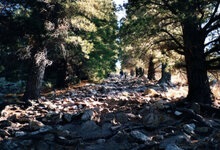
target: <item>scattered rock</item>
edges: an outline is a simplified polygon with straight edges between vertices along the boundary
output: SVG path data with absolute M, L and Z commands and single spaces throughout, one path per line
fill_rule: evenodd
M 130 133 L 132 137 L 139 141 L 145 142 L 150 141 L 151 141 L 151 138 L 147 136 L 139 131 L 131 131 L 131 133 Z
M 209 132 L 209 128 L 207 127 L 197 127 L 195 130 L 196 132 L 201 134 L 205 134 Z
M 98 144 L 102 144 L 105 143 L 106 140 L 104 139 L 98 139 L 97 142 Z
M 155 96 L 159 95 L 158 94 L 156 90 L 148 88 L 148 90 L 147 88 L 144 92 L 144 95 Z
M 84 138 L 95 138 L 101 136 L 101 130 L 100 128 L 94 121 L 90 120 L 85 122 L 81 125 L 81 127 L 79 131 L 80 135 Z
M 191 124 L 187 124 L 183 125 L 183 127 L 184 131 L 188 133 L 189 134 L 194 134 L 195 126 L 195 124 L 193 123 Z
M 18 131 L 16 132 L 15 133 L 15 137 L 18 137 L 25 136 L 27 133 L 23 131 Z
M 31 120 L 29 123 L 29 128 L 31 131 L 35 131 L 40 129 L 40 128 L 44 126 L 45 125 L 41 122 L 37 120 Z
M 82 121 L 92 120 L 95 116 L 95 114 L 93 110 L 89 110 L 85 111 L 81 118 Z
M 36 150 L 49 150 L 49 145 L 45 142 L 40 141 L 37 145 L 36 148 Z
M 64 122 L 65 121 L 69 123 L 72 121 L 72 117 L 74 117 L 70 114 L 66 113 L 63 115 Z
M 31 140 L 23 140 L 25 141 L 21 141 L 20 144 L 26 147 L 32 145 L 33 143 L 33 141 Z
M 167 145 L 165 150 L 184 150 L 180 148 L 177 146 L 177 145 L 172 143 L 172 144 Z
M 7 131 L 0 129 L 0 136 L 10 136 L 10 135 Z
M 166 149 L 167 146 L 171 144 L 172 145 L 177 145 L 175 144 L 179 145 L 178 144 L 182 145 L 186 145 L 190 143 L 190 139 L 187 135 L 183 134 L 181 134 L 179 135 L 173 136 L 165 139 L 161 141 L 161 142 L 159 146 L 160 149 Z
M 53 134 L 46 134 L 44 137 L 44 141 L 50 141 L 50 142 L 54 141 L 55 137 Z
M 0 127 L 1 129 L 12 125 L 12 122 L 8 120 L 2 120 L 4 121 L 0 121 Z
M 177 116 L 179 116 L 183 114 L 182 112 L 176 111 L 173 113 Z
M 198 114 L 200 114 L 201 108 L 199 104 L 197 103 L 193 103 L 191 107 L 194 112 Z
M 179 117 L 183 114 L 181 110 L 173 112 L 172 100 L 178 100 L 174 94 L 182 95 L 177 92 L 178 88 L 172 89 L 166 85 L 167 93 L 164 89 L 150 81 L 145 81 L 139 78 L 129 78 L 121 80 L 116 76 L 106 80 L 100 84 L 86 84 L 84 86 L 66 90 L 58 90 L 52 91 L 50 95 L 44 96 L 36 100 L 28 100 L 32 105 L 25 108 L 19 105 L 8 105 L 1 111 L 0 122 L 0 150 L 69 150 L 74 149 L 97 150 L 128 150 L 147 149 L 151 150 L 158 149 L 172 150 L 195 149 L 218 149 L 220 141 L 220 132 L 218 129 L 220 122 L 213 114 L 213 118 L 206 116 L 208 121 L 212 124 L 213 128 L 205 127 L 195 127 L 195 124 L 186 124 L 190 122 L 196 122 L 196 120 L 185 120 Z M 186 109 L 192 109 L 196 113 L 202 115 L 199 104 L 196 103 Z M 16 102 L 10 100 L 7 102 Z
M 116 116 L 116 121 L 122 124 L 124 124 L 128 122 L 128 117 L 125 113 L 121 112 L 122 113 L 116 113 L 115 118 Z

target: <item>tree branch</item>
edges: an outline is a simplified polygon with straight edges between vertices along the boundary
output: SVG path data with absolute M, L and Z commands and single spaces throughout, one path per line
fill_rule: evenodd
M 167 33 L 172 39 L 180 48 L 184 49 L 184 47 L 173 35 L 166 30 L 164 29 L 163 29 L 160 31 Z
M 207 69 L 210 70 L 220 70 L 220 65 L 216 66 L 207 66 Z
M 207 61 L 207 64 L 210 65 L 212 63 L 219 61 L 220 63 L 220 57 L 213 59 Z
M 220 52 L 220 46 L 219 45 L 214 47 L 213 48 L 206 52 L 205 53 L 205 57 L 206 57 L 210 54 L 214 52 Z
M 219 22 L 215 24 L 214 25 L 209 27 L 206 32 L 206 34 L 207 34 L 219 28 L 220 28 L 220 22 Z M 220 19 L 220 14 L 219 16 L 219 21 Z
M 220 44 L 220 37 L 218 37 L 218 38 L 209 42 L 204 45 L 205 47 L 215 42 L 219 42 Z
M 204 27 L 203 30 L 206 31 L 209 26 L 214 22 L 217 20 L 215 16 L 218 10 L 218 9 L 220 2 L 217 2 L 216 6 L 211 16 L 209 21 L 208 22 Z M 220 16 L 219 14 L 217 17 L 217 19 L 219 15 Z

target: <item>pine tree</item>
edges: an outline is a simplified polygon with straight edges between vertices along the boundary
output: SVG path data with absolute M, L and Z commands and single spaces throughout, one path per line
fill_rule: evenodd
M 207 74 L 207 70 L 219 68 L 219 56 L 216 54 L 219 53 L 219 36 L 214 33 L 219 32 L 220 15 L 218 11 L 220 1 L 214 0 L 200 0 L 196 1 L 184 0 L 173 0 L 169 1 L 165 0 L 143 0 L 136 3 L 130 0 L 128 6 L 131 7 L 129 13 L 133 14 L 143 14 L 138 16 L 136 15 L 134 17 L 127 25 L 134 26 L 130 32 L 128 29 L 128 33 L 132 35 L 134 39 L 138 37 L 146 37 L 148 40 L 153 39 L 153 44 L 159 48 L 168 51 L 173 50 L 179 54 L 184 55 L 187 73 L 188 83 L 189 84 L 188 99 L 195 102 L 211 104 L 211 95 Z M 210 34 L 215 35 L 211 41 L 207 43 L 205 41 Z M 215 57 L 208 57 L 211 53 Z

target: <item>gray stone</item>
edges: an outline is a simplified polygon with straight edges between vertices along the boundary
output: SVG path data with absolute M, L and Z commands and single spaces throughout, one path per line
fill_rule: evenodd
M 45 142 L 40 141 L 37 145 L 36 148 L 36 150 L 49 150 L 49 145 Z
M 24 146 L 28 146 L 32 145 L 32 140 L 25 140 L 19 143 Z
M 173 113 L 177 116 L 179 116 L 183 114 L 182 112 L 176 111 Z
M 112 132 L 111 127 L 114 126 L 110 123 L 106 123 L 102 125 L 102 136 L 104 137 L 112 135 Z
M 71 114 L 67 114 L 67 113 L 63 115 L 63 118 L 65 121 L 70 123 L 72 120 L 72 115 Z
M 195 126 L 195 124 L 193 123 L 191 124 L 187 124 L 183 125 L 183 127 L 184 131 L 188 133 L 189 134 L 194 134 Z
M 98 139 L 97 142 L 98 144 L 102 144 L 105 143 L 106 140 L 104 139 Z
M 173 144 L 169 144 L 169 146 L 168 144 L 165 150 L 184 150 L 180 148 L 176 145 L 174 144 Z
M 27 133 L 23 131 L 18 131 L 16 132 L 15 133 L 15 137 L 18 137 L 25 136 Z
M 147 136 L 141 132 L 139 131 L 131 131 L 131 133 L 130 133 L 132 137 L 139 141 L 140 141 L 144 142 L 151 141 L 151 138 Z
M 86 110 L 88 111 L 85 111 L 81 118 L 82 121 L 92 120 L 95 116 L 95 115 L 94 111 L 90 110 Z
M 191 109 L 192 107 L 192 109 L 194 112 L 199 114 L 201 109 L 200 105 L 197 103 L 193 103 Z
M 197 127 L 195 130 L 196 132 L 204 134 L 209 132 L 209 128 L 207 127 Z
M 155 128 L 159 126 L 160 122 L 160 115 L 159 117 L 158 113 L 151 112 L 147 114 L 143 117 L 143 122 L 144 126 L 148 127 L 149 128 Z
M 87 121 L 83 123 L 79 131 L 79 135 L 80 133 L 82 137 L 85 138 L 92 138 L 101 137 L 101 131 L 102 133 L 101 129 L 94 121 L 90 120 L 91 121 Z
M 4 130 L 0 129 L 0 136 L 10 136 L 10 135 L 7 130 Z
M 184 134 L 180 134 L 180 135 L 173 136 L 165 139 L 161 141 L 160 145 L 159 146 L 160 149 L 164 149 L 168 146 L 166 145 L 173 144 L 186 144 L 190 141 L 190 137 L 188 137 L 188 136 Z
M 35 135 L 40 133 L 44 133 L 49 131 L 53 129 L 51 126 L 46 125 L 46 126 L 41 127 L 38 131 L 31 132 L 31 135 Z
M 29 127 L 31 131 L 35 131 L 40 129 L 40 128 L 44 126 L 45 125 L 41 122 L 37 120 L 33 120 L 29 122 Z
M 125 113 L 121 112 L 122 113 L 118 113 L 114 116 L 116 117 L 116 121 L 122 124 L 124 124 L 128 122 L 128 117 Z
M 46 134 L 44 137 L 45 142 L 46 141 L 50 141 L 50 142 L 54 141 L 55 137 L 53 134 Z
M 107 140 L 109 141 L 105 143 L 108 145 L 114 145 L 115 142 L 117 145 L 114 150 L 117 149 L 115 150 L 120 149 L 120 150 L 122 149 L 126 150 L 127 149 L 131 149 L 132 144 L 131 146 L 132 141 L 131 143 L 132 140 L 130 136 L 128 135 L 130 134 L 119 132 L 117 134 L 113 136 L 110 140 Z

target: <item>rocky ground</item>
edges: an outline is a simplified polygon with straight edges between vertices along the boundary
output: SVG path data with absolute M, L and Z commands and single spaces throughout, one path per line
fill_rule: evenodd
M 138 79 L 134 78 L 126 79 L 119 79 L 116 75 L 104 81 L 102 84 L 87 84 L 81 87 L 61 91 L 53 91 L 49 94 L 37 100 L 30 100 L 32 106 L 25 108 L 20 105 L 8 105 L 1 111 L 0 118 L 0 149 L 3 150 L 155 150 L 159 149 L 172 150 L 208 150 L 206 149 L 216 150 L 220 150 L 220 121 L 218 108 L 212 108 L 194 103 L 189 105 L 187 102 L 178 102 L 186 95 L 185 86 L 177 86 L 169 87 L 166 85 L 158 85 L 154 83 L 148 82 L 144 79 Z

